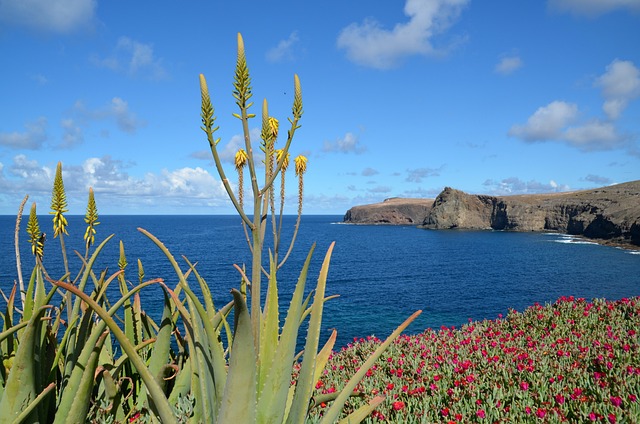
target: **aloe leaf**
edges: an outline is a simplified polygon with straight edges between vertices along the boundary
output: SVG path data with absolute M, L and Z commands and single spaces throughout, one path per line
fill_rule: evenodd
M 338 423 L 340 424 L 354 424 L 359 423 L 369 415 L 379 405 L 385 400 L 385 396 L 376 396 L 367 403 L 367 404 L 362 406 L 355 411 L 350 414 L 345 418 Z
M 205 309 L 197 297 L 189 287 L 185 277 L 172 254 L 161 241 L 144 229 L 138 227 L 138 230 L 144 234 L 156 244 L 165 255 L 172 265 L 179 280 L 179 283 L 175 291 L 169 291 L 177 306 L 180 302 L 177 297 L 178 289 L 182 288 L 195 308 L 206 333 L 206 340 L 193 340 L 194 343 L 202 343 L 206 341 L 213 356 L 207 355 L 206 359 L 208 368 L 207 371 L 213 375 L 213 381 L 207 380 L 200 381 L 203 383 L 213 384 L 213 390 L 208 390 L 205 394 L 213 397 L 215 401 L 215 410 L 219 410 L 219 403 L 222 398 L 224 387 L 226 380 L 226 363 L 222 346 L 215 329 L 215 323 L 207 319 L 208 315 Z M 204 368 L 200 369 L 199 364 L 192 364 L 195 373 L 204 371 Z M 216 419 L 208 414 L 207 419 Z
M 41 318 L 47 308 L 43 307 L 37 310 L 30 318 L 21 338 L 11 370 L 8 377 L 4 392 L 0 401 L 0 424 L 9 423 L 14 421 L 28 404 L 37 397 L 38 389 L 36 386 L 36 373 L 35 368 L 38 364 L 34 360 L 36 343 L 40 336 Z M 23 422 L 28 423 L 37 422 L 37 414 L 31 413 Z
M 319 340 L 319 336 L 324 303 L 324 297 L 330 261 L 335 242 L 332 242 L 329 247 L 324 259 L 319 275 L 314 298 L 307 336 L 301 368 L 287 422 L 289 424 L 303 423 L 307 413 L 309 403 L 315 382 L 313 378 L 315 374 L 316 359 Z
M 229 369 L 220 411 L 219 424 L 252 423 L 256 422 L 256 386 L 257 382 L 256 371 L 256 356 L 250 318 L 246 303 L 241 293 L 237 289 L 232 289 L 235 305 L 234 315 L 235 319 L 235 328 L 232 353 L 229 359 Z
M 26 422 L 27 419 L 31 414 L 41 403 L 47 396 L 50 393 L 54 390 L 56 386 L 55 382 L 52 382 L 21 412 L 15 419 L 13 422 L 16 423 L 21 423 Z
M 66 331 L 70 333 L 67 337 L 66 333 L 64 336 L 67 340 L 67 347 L 65 359 L 65 366 L 63 376 L 63 384 L 69 377 L 77 359 L 77 354 L 81 349 L 76 347 L 78 333 L 78 329 L 77 325 L 72 327 L 68 327 Z M 83 292 L 89 277 L 92 272 L 92 268 L 99 255 L 102 250 L 113 236 L 113 234 L 108 237 L 96 247 L 85 267 L 81 278 L 77 286 L 78 291 Z M 73 305 L 70 316 L 68 316 L 68 322 L 72 322 L 76 320 L 79 315 L 81 303 L 80 299 L 76 299 Z
M 23 320 L 27 321 L 31 318 L 34 308 L 34 297 L 37 269 L 38 271 L 40 265 L 36 264 L 33 269 L 27 288 L 25 296 L 25 301 L 23 313 Z
M 60 422 L 64 422 L 70 424 L 79 423 L 85 420 L 90 406 L 95 374 L 98 364 L 99 355 L 108 333 L 105 330 L 101 335 L 91 350 L 89 359 L 83 369 L 83 374 L 78 387 L 73 388 L 75 395 L 70 408 L 61 410 L 56 415 L 56 419 L 53 423 Z
M 171 405 L 175 405 L 178 401 L 179 397 L 184 397 L 190 392 L 191 388 L 191 372 L 192 374 L 191 366 L 192 358 L 188 358 L 184 363 L 182 367 L 175 378 L 175 383 L 173 388 L 170 394 L 168 399 Z
M 192 360 L 192 369 L 190 385 L 195 398 L 201 400 L 195 406 L 193 419 L 197 422 L 209 419 L 215 422 L 217 410 L 216 400 L 222 398 L 216 395 L 215 383 L 222 383 L 215 380 L 213 368 L 213 362 L 208 345 L 202 337 L 202 322 L 196 314 L 189 313 L 179 299 L 176 293 L 163 284 L 164 289 L 173 299 L 178 311 L 182 317 L 186 332 L 187 332 L 190 356 Z M 195 308 L 195 302 L 188 298 L 188 304 L 191 309 Z M 226 371 L 222 370 L 225 374 L 226 379 Z M 227 363 L 222 363 L 223 367 Z M 188 289 L 184 291 L 188 293 Z
M 258 396 L 260 396 L 260 392 L 270 368 L 278 345 L 279 329 L 279 316 L 278 293 L 276 274 L 276 265 L 273 257 L 270 252 L 270 274 L 267 289 L 267 293 L 263 312 L 262 329 L 260 333 L 260 339 L 258 357 L 259 364 L 258 373 Z
M 170 360 L 170 351 L 171 335 L 173 328 L 173 323 L 171 319 L 172 313 L 170 299 L 166 292 L 163 291 L 164 301 L 164 305 L 160 328 L 156 335 L 156 339 L 150 356 L 149 367 L 149 371 L 154 375 L 158 375 L 163 368 Z M 138 406 L 142 406 L 147 399 L 147 393 L 144 389 L 139 395 Z
M 404 330 L 412 322 L 423 312 L 419 310 L 415 312 L 398 327 L 394 331 L 368 358 L 365 362 L 346 384 L 330 408 L 326 412 L 320 424 L 327 424 L 335 422 L 341 412 L 346 401 L 362 378 L 366 375 L 366 373 L 374 364 L 381 355 L 388 347 Z
M 264 423 L 271 422 L 279 423 L 284 421 L 291 379 L 292 367 L 295 360 L 295 352 L 299 328 L 301 311 L 308 271 L 315 247 L 314 243 L 308 254 L 300 274 L 291 299 L 285 322 L 273 360 L 259 397 L 258 404 L 258 422 Z M 263 363 L 261 366 L 265 367 L 270 364 Z
M 173 412 L 162 390 L 156 382 L 154 377 L 149 371 L 141 357 L 136 352 L 134 347 L 107 311 L 98 305 L 94 300 L 74 286 L 60 281 L 56 281 L 53 283 L 62 288 L 71 292 L 77 296 L 99 315 L 103 322 L 107 325 L 118 341 L 141 376 L 157 408 L 157 411 L 164 423 L 172 423 L 176 422 Z
M 13 325 L 13 316 L 15 312 L 14 304 L 17 286 L 18 285 L 14 283 L 11 293 L 7 300 L 6 310 L 3 316 L 3 326 L 5 331 L 10 329 Z M 7 357 L 13 354 L 14 350 L 14 340 L 12 336 L 4 342 L 0 338 L 0 353 L 3 358 Z
M 316 360 L 316 370 L 314 376 L 313 381 L 316 382 L 320 379 L 324 369 L 328 361 L 330 356 L 337 337 L 337 331 L 333 330 L 331 335 L 327 341 L 324 346 L 318 354 Z

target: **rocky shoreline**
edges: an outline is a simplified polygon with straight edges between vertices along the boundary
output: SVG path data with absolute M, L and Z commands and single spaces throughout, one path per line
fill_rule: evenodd
M 420 199 L 392 198 L 376 204 L 355 206 L 344 215 L 344 223 L 361 224 L 413 225 L 428 229 L 484 229 L 518 231 L 552 231 L 585 237 L 599 243 L 636 249 L 640 249 L 640 180 L 595 189 L 561 193 L 501 196 L 496 196 L 469 194 L 449 187 L 445 188 L 435 199 Z

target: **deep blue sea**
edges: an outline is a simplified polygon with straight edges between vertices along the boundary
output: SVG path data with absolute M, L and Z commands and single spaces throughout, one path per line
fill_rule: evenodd
M 336 242 L 329 273 L 327 295 L 336 294 L 341 296 L 325 304 L 323 336 L 327 337 L 331 328 L 338 329 L 337 347 L 345 345 L 357 337 L 372 335 L 384 337 L 414 311 L 420 309 L 424 312 L 407 330 L 416 334 L 428 327 L 459 326 L 471 320 L 494 319 L 511 309 L 522 310 L 535 303 L 553 302 L 561 296 L 616 299 L 640 295 L 640 252 L 604 246 L 559 234 L 497 232 L 493 231 L 425 230 L 409 226 L 343 225 L 341 216 L 317 216 L 303 216 L 294 252 L 279 274 L 279 287 L 282 303 L 286 307 L 303 262 L 312 244 L 317 243 L 307 287 L 315 286 L 320 265 L 330 242 Z M 173 288 L 177 280 L 167 260 L 153 243 L 136 229 L 142 227 L 157 236 L 183 265 L 182 254 L 197 264 L 197 268 L 212 289 L 216 307 L 230 301 L 229 289 L 238 285 L 239 277 L 232 264 L 248 263 L 249 253 L 239 218 L 232 216 L 101 216 L 96 242 L 104 240 L 107 235 L 115 234 L 99 258 L 96 270 L 118 271 L 119 240 L 123 241 L 128 262 L 126 278 L 133 283 L 138 281 L 137 259 L 142 260 L 146 279 L 161 277 Z M 0 288 L 7 294 L 17 277 L 14 243 L 15 216 L 0 216 Z M 48 235 L 45 247 L 44 263 L 51 277 L 62 277 L 60 242 L 52 237 L 51 215 L 40 217 L 40 226 Z M 83 236 L 85 227 L 82 216 L 69 216 L 69 234 L 65 239 L 70 256 L 72 276 L 80 269 L 81 262 L 72 252 L 84 252 Z M 21 254 L 24 278 L 27 282 L 33 265 L 26 228 L 27 215 L 21 223 Z M 159 314 L 162 298 L 158 286 L 142 291 L 142 306 L 150 315 Z M 295 218 L 286 216 L 281 257 L 286 250 Z M 118 285 L 113 284 L 114 296 Z

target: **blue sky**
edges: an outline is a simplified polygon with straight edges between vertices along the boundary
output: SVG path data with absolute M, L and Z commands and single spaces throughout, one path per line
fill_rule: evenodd
M 304 114 L 291 149 L 292 155 L 305 154 L 309 158 L 304 208 L 308 214 L 342 214 L 353 205 L 377 202 L 392 196 L 434 198 L 446 185 L 472 193 L 497 194 L 537 193 L 591 188 L 640 178 L 640 1 L 632 0 L 473 1 L 469 0 L 216 2 L 197 1 L 0 0 L 0 55 L 3 64 L 0 85 L 0 214 L 14 214 L 26 193 L 42 213 L 48 213 L 55 166 L 61 160 L 70 214 L 84 214 L 89 186 L 94 188 L 100 214 L 224 214 L 233 212 L 214 168 L 204 133 L 200 129 L 199 73 L 207 77 L 221 137 L 220 147 L 229 175 L 233 177 L 232 154 L 241 144 L 241 128 L 232 94 L 237 32 L 243 34 L 258 117 L 263 98 L 268 100 L 270 113 L 284 124 L 291 113 L 294 73 L 301 78 Z M 295 176 L 288 175 L 289 213 L 295 213 Z M 250 123 L 257 146 L 260 124 L 259 117 Z

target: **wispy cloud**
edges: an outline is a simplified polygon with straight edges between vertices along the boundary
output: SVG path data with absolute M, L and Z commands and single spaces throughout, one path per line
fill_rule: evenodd
M 442 170 L 442 167 L 437 169 L 429 168 L 425 168 L 407 169 L 407 176 L 405 181 L 410 182 L 419 183 L 423 182 L 424 179 L 435 176 L 439 176 Z
M 442 53 L 439 49 L 433 46 L 432 41 L 433 37 L 447 30 L 457 19 L 468 0 L 435 0 L 431 1 L 417 0 L 407 0 L 404 7 L 404 12 L 409 18 L 408 22 L 398 23 L 391 29 L 385 29 L 379 22 L 372 18 L 367 18 L 361 23 L 353 23 L 342 30 L 337 39 L 337 47 L 345 50 L 348 58 L 352 61 L 364 66 L 380 69 L 387 69 L 397 66 L 404 58 L 415 55 L 432 55 Z
M 555 180 L 550 180 L 547 184 L 532 180 L 528 181 L 523 181 L 516 177 L 511 177 L 498 181 L 491 179 L 486 180 L 483 185 L 488 188 L 491 194 L 498 195 L 525 194 L 530 194 L 556 192 L 562 192 L 570 190 L 569 186 L 565 184 L 558 184 Z
M 594 183 L 601 186 L 608 185 L 612 184 L 613 182 L 614 181 L 609 178 L 592 174 L 588 174 L 585 178 L 584 176 L 584 181 L 586 181 Z
M 47 139 L 47 118 L 41 117 L 32 122 L 29 122 L 24 125 L 26 131 L 20 132 L 17 131 L 0 133 L 0 145 L 14 149 L 24 149 L 35 150 L 41 148 Z
M 361 173 L 362 176 L 371 176 L 379 174 L 379 173 L 380 172 L 375 169 L 368 167 L 364 169 L 363 170 Z
M 334 141 L 325 141 L 323 145 L 322 152 L 332 152 L 351 153 L 360 154 L 367 150 L 365 147 L 361 145 L 357 136 L 350 132 L 347 132 L 345 136 Z
M 504 75 L 509 75 L 511 74 L 523 66 L 523 60 L 518 56 L 512 55 L 508 55 L 510 56 L 505 56 L 501 57 L 499 62 L 495 65 L 495 72 Z
M 137 129 L 146 125 L 145 121 L 138 118 L 136 114 L 129 109 L 128 102 L 118 97 L 113 97 L 111 101 L 104 106 L 93 109 L 88 108 L 82 101 L 77 101 L 74 106 L 73 110 L 80 120 L 85 122 L 90 121 L 113 120 L 121 131 L 131 134 L 136 133 Z
M 627 10 L 636 13 L 640 12 L 640 3 L 635 0 L 549 0 L 548 5 L 553 12 L 569 13 L 580 16 L 595 17 L 617 10 Z
M 27 28 L 39 32 L 62 33 L 69 33 L 77 30 L 89 28 L 94 24 L 97 0 L 0 0 L 0 20 L 8 24 Z
M 289 61 L 295 59 L 295 48 L 299 41 L 297 31 L 295 31 L 290 34 L 288 38 L 279 42 L 277 46 L 272 48 L 267 51 L 266 56 L 267 60 L 271 62 L 276 62 Z
M 162 63 L 162 59 L 155 57 L 153 46 L 152 44 L 144 43 L 134 40 L 128 37 L 120 37 L 111 55 L 103 58 L 95 55 L 90 59 L 96 66 L 110 69 L 117 72 L 122 72 L 132 76 L 140 76 L 154 80 L 163 79 L 168 75 Z
M 606 67 L 605 73 L 595 80 L 595 85 L 601 88 L 604 100 L 603 107 L 607 120 L 596 117 L 582 117 L 577 104 L 558 100 L 552 102 L 545 106 L 539 108 L 528 118 L 526 123 L 513 125 L 508 132 L 509 136 L 515 137 L 527 142 L 546 142 L 550 141 L 563 142 L 584 151 L 608 150 L 625 147 L 632 148 L 628 145 L 631 137 L 620 133 L 616 125 L 617 121 L 630 102 L 640 97 L 640 71 L 631 61 L 621 61 L 616 59 Z

